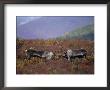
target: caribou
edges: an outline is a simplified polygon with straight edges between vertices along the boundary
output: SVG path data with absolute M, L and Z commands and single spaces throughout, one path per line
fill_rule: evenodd
M 81 48 L 82 49 L 75 49 L 71 50 L 73 49 L 69 49 L 64 53 L 63 57 L 65 57 L 70 61 L 73 57 L 73 59 L 78 58 L 84 58 L 85 57 L 86 59 L 87 51 L 85 49 Z
M 27 59 L 31 59 L 32 57 L 36 57 L 45 58 L 49 60 L 52 59 L 53 55 L 54 55 L 53 52 L 45 51 L 38 51 L 32 48 L 27 49 L 25 51 L 26 57 Z

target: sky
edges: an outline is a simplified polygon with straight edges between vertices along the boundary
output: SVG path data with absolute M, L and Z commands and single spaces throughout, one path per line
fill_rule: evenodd
M 34 16 L 18 16 L 17 19 L 17 23 L 18 21 L 17 25 L 23 25 L 28 23 L 36 19 L 40 19 L 42 17 L 38 16 L 34 17 L 36 16 L 32 17 Z
M 24 39 L 45 39 L 54 38 L 64 35 L 64 33 L 69 32 L 76 29 L 87 25 L 94 24 L 94 17 L 92 16 L 17 16 L 16 19 L 16 23 L 17 27 L 16 25 L 17 29 L 16 27 L 17 31 L 17 37 Z

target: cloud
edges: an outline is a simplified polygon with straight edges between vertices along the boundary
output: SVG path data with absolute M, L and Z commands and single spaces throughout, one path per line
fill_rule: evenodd
M 34 19 L 39 19 L 43 16 L 17 16 L 18 25 L 23 25 L 29 23 L 31 21 L 36 20 Z

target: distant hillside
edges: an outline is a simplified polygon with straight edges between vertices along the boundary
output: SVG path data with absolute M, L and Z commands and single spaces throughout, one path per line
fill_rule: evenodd
M 86 25 L 94 23 L 94 17 L 92 16 L 40 16 L 42 17 L 37 16 L 33 17 L 35 16 L 32 17 L 28 16 L 29 17 L 25 16 L 17 16 L 16 27 L 17 33 L 17 37 L 21 38 L 19 39 L 24 39 L 28 40 L 33 39 L 43 39 L 47 40 L 48 39 L 53 39 L 61 36 L 66 32 L 70 32 L 74 27 L 74 31 L 76 28 L 86 26 Z
M 88 25 L 81 28 L 79 28 L 75 30 L 68 32 L 66 32 L 63 36 L 55 38 L 58 39 L 79 39 L 90 40 L 94 40 L 94 25 L 92 24 L 93 25 Z

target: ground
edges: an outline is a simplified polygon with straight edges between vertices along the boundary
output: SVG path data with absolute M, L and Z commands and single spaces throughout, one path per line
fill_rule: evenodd
M 94 43 L 93 41 L 85 40 L 18 40 L 17 38 L 16 45 L 17 49 L 16 50 L 16 73 L 19 74 L 94 74 Z M 55 53 L 56 55 L 57 56 L 63 55 L 66 50 L 69 49 L 78 49 L 83 48 L 87 50 L 87 57 L 85 58 L 80 59 L 76 58 L 77 59 L 72 59 L 72 62 L 68 61 L 67 59 L 63 57 L 56 57 L 50 60 L 47 60 L 43 58 L 36 57 L 29 60 L 28 61 L 25 57 L 25 49 L 30 49 L 28 48 L 33 47 L 37 50 L 51 51 Z

